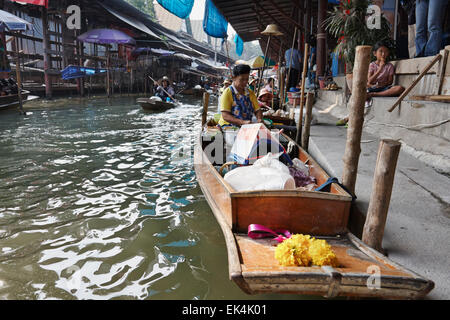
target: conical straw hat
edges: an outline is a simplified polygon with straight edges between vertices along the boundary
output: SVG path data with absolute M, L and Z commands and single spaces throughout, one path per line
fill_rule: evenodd
M 264 31 L 261 32 L 261 34 L 265 35 L 280 36 L 284 34 L 280 31 L 279 30 L 277 25 L 275 24 L 269 24 Z

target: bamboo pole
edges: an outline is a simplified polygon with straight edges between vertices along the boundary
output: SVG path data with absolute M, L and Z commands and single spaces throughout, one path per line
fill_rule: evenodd
M 304 96 L 305 83 L 306 73 L 306 69 L 308 68 L 305 68 L 307 62 L 309 50 L 309 44 L 305 42 L 304 56 L 301 87 L 300 102 L 300 107 L 299 120 L 297 125 L 297 129 L 296 142 L 299 143 L 301 138 L 301 132 L 303 117 Z
M 314 93 L 310 92 L 307 93 L 306 104 L 306 108 L 305 121 L 302 134 L 301 137 L 301 144 L 302 148 L 306 151 L 308 151 L 309 144 L 310 130 L 312 115 L 312 111 L 314 99 Z
M 368 209 L 366 221 L 363 228 L 362 241 L 371 247 L 382 253 L 382 242 L 390 201 L 393 186 L 394 176 L 401 144 L 400 142 L 392 140 L 381 140 L 379 146 L 376 165 L 372 186 L 372 191 Z
M 366 90 L 368 75 L 368 71 L 370 60 L 372 46 L 357 46 L 356 50 L 353 81 L 352 99 L 350 99 L 348 129 L 345 151 L 343 160 L 344 164 L 342 182 L 354 195 L 359 158 L 361 150 L 360 144 L 364 119 L 364 106 L 366 99 Z
M 202 117 L 202 121 L 201 123 L 202 127 L 205 125 L 207 117 L 208 107 L 210 94 L 209 93 L 205 91 L 203 94 L 203 106 Z
M 439 53 L 422 71 L 419 75 L 413 82 L 400 96 L 393 105 L 388 111 L 391 112 L 394 110 L 409 93 L 422 78 L 433 66 L 436 62 L 440 60 L 442 57 Z

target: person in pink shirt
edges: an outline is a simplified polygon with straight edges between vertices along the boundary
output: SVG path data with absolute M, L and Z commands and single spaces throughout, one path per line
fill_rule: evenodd
M 386 62 L 390 53 L 389 48 L 381 42 L 378 42 L 373 48 L 373 53 L 377 60 L 369 64 L 369 70 L 367 88 L 367 96 L 366 107 L 370 106 L 372 102 L 372 97 L 389 97 L 398 96 L 406 89 L 399 85 L 393 85 L 394 67 L 391 62 Z
M 372 97 L 393 97 L 401 95 L 405 89 L 405 88 L 399 85 L 393 85 L 394 67 L 391 62 L 387 62 L 390 52 L 388 47 L 380 41 L 373 46 L 373 54 L 376 58 L 376 61 L 370 63 L 368 72 L 367 93 L 365 107 L 368 108 L 372 106 Z M 348 116 L 335 123 L 339 126 L 348 124 Z

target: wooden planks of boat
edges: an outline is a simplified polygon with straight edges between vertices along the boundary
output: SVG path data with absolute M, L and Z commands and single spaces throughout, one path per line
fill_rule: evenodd
M 367 246 L 346 229 L 352 197 L 338 185 L 333 183 L 329 192 L 286 190 L 237 192 L 226 182 L 213 165 L 211 157 L 204 152 L 205 144 L 200 133 L 197 139 L 194 151 L 194 166 L 198 182 L 213 213 L 223 232 L 227 248 L 229 276 L 243 291 L 249 294 L 264 293 L 283 293 L 313 295 L 319 295 L 327 297 L 345 296 L 364 297 L 399 298 L 415 299 L 423 297 L 434 287 L 434 283 L 403 267 Z M 287 229 L 292 233 L 302 233 L 325 239 L 329 242 L 339 261 L 339 267 L 333 268 L 329 266 L 293 267 L 281 267 L 273 255 L 278 242 L 268 239 L 251 239 L 247 234 L 248 224 L 260 224 L 272 229 Z M 299 150 L 299 159 L 310 166 L 310 174 L 316 178 L 318 186 L 330 177 L 307 152 L 297 146 Z M 294 141 L 285 135 L 280 135 L 280 141 Z
M 0 96 L 0 110 L 8 109 L 12 108 L 20 106 L 19 105 L 19 99 L 18 94 L 9 94 L 11 95 Z M 30 92 L 25 90 L 22 90 L 21 94 L 23 103 L 25 103 L 27 100 Z
M 175 106 L 174 102 L 169 102 L 159 101 L 148 98 L 139 98 L 138 97 L 137 102 L 144 110 L 153 111 L 160 111 L 169 109 Z

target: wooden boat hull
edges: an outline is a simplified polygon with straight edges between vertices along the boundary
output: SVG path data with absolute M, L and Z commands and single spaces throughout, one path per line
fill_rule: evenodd
M 19 106 L 19 99 L 18 94 L 10 94 L 12 95 L 0 96 L 0 110 L 4 110 L 14 108 Z M 21 94 L 23 103 L 27 101 L 28 96 L 30 92 L 28 91 L 23 90 Z
M 351 201 L 351 197 L 337 185 L 332 185 L 331 193 L 299 191 L 279 191 L 235 192 L 226 182 L 215 169 L 207 155 L 203 151 L 201 135 L 199 135 L 194 152 L 194 166 L 198 182 L 212 211 L 224 234 L 228 254 L 229 276 L 243 291 L 249 294 L 264 293 L 285 293 L 311 295 L 320 295 L 325 297 L 348 296 L 395 298 L 421 298 L 433 289 L 434 283 L 398 265 L 365 245 L 346 229 Z M 272 229 L 287 229 L 294 233 L 308 234 L 328 240 L 336 254 L 340 264 L 339 268 L 323 267 L 282 267 L 274 257 L 274 251 L 277 243 L 272 240 L 262 239 L 254 240 L 247 236 L 247 226 L 252 223 L 261 224 Z M 300 159 L 304 162 L 308 161 L 311 166 L 311 174 L 315 176 L 320 185 L 329 175 L 300 147 Z
M 175 104 L 170 102 L 156 101 L 150 99 L 144 98 L 139 98 L 138 100 L 137 98 L 137 102 L 144 110 L 151 111 L 161 111 L 169 109 L 175 106 Z

